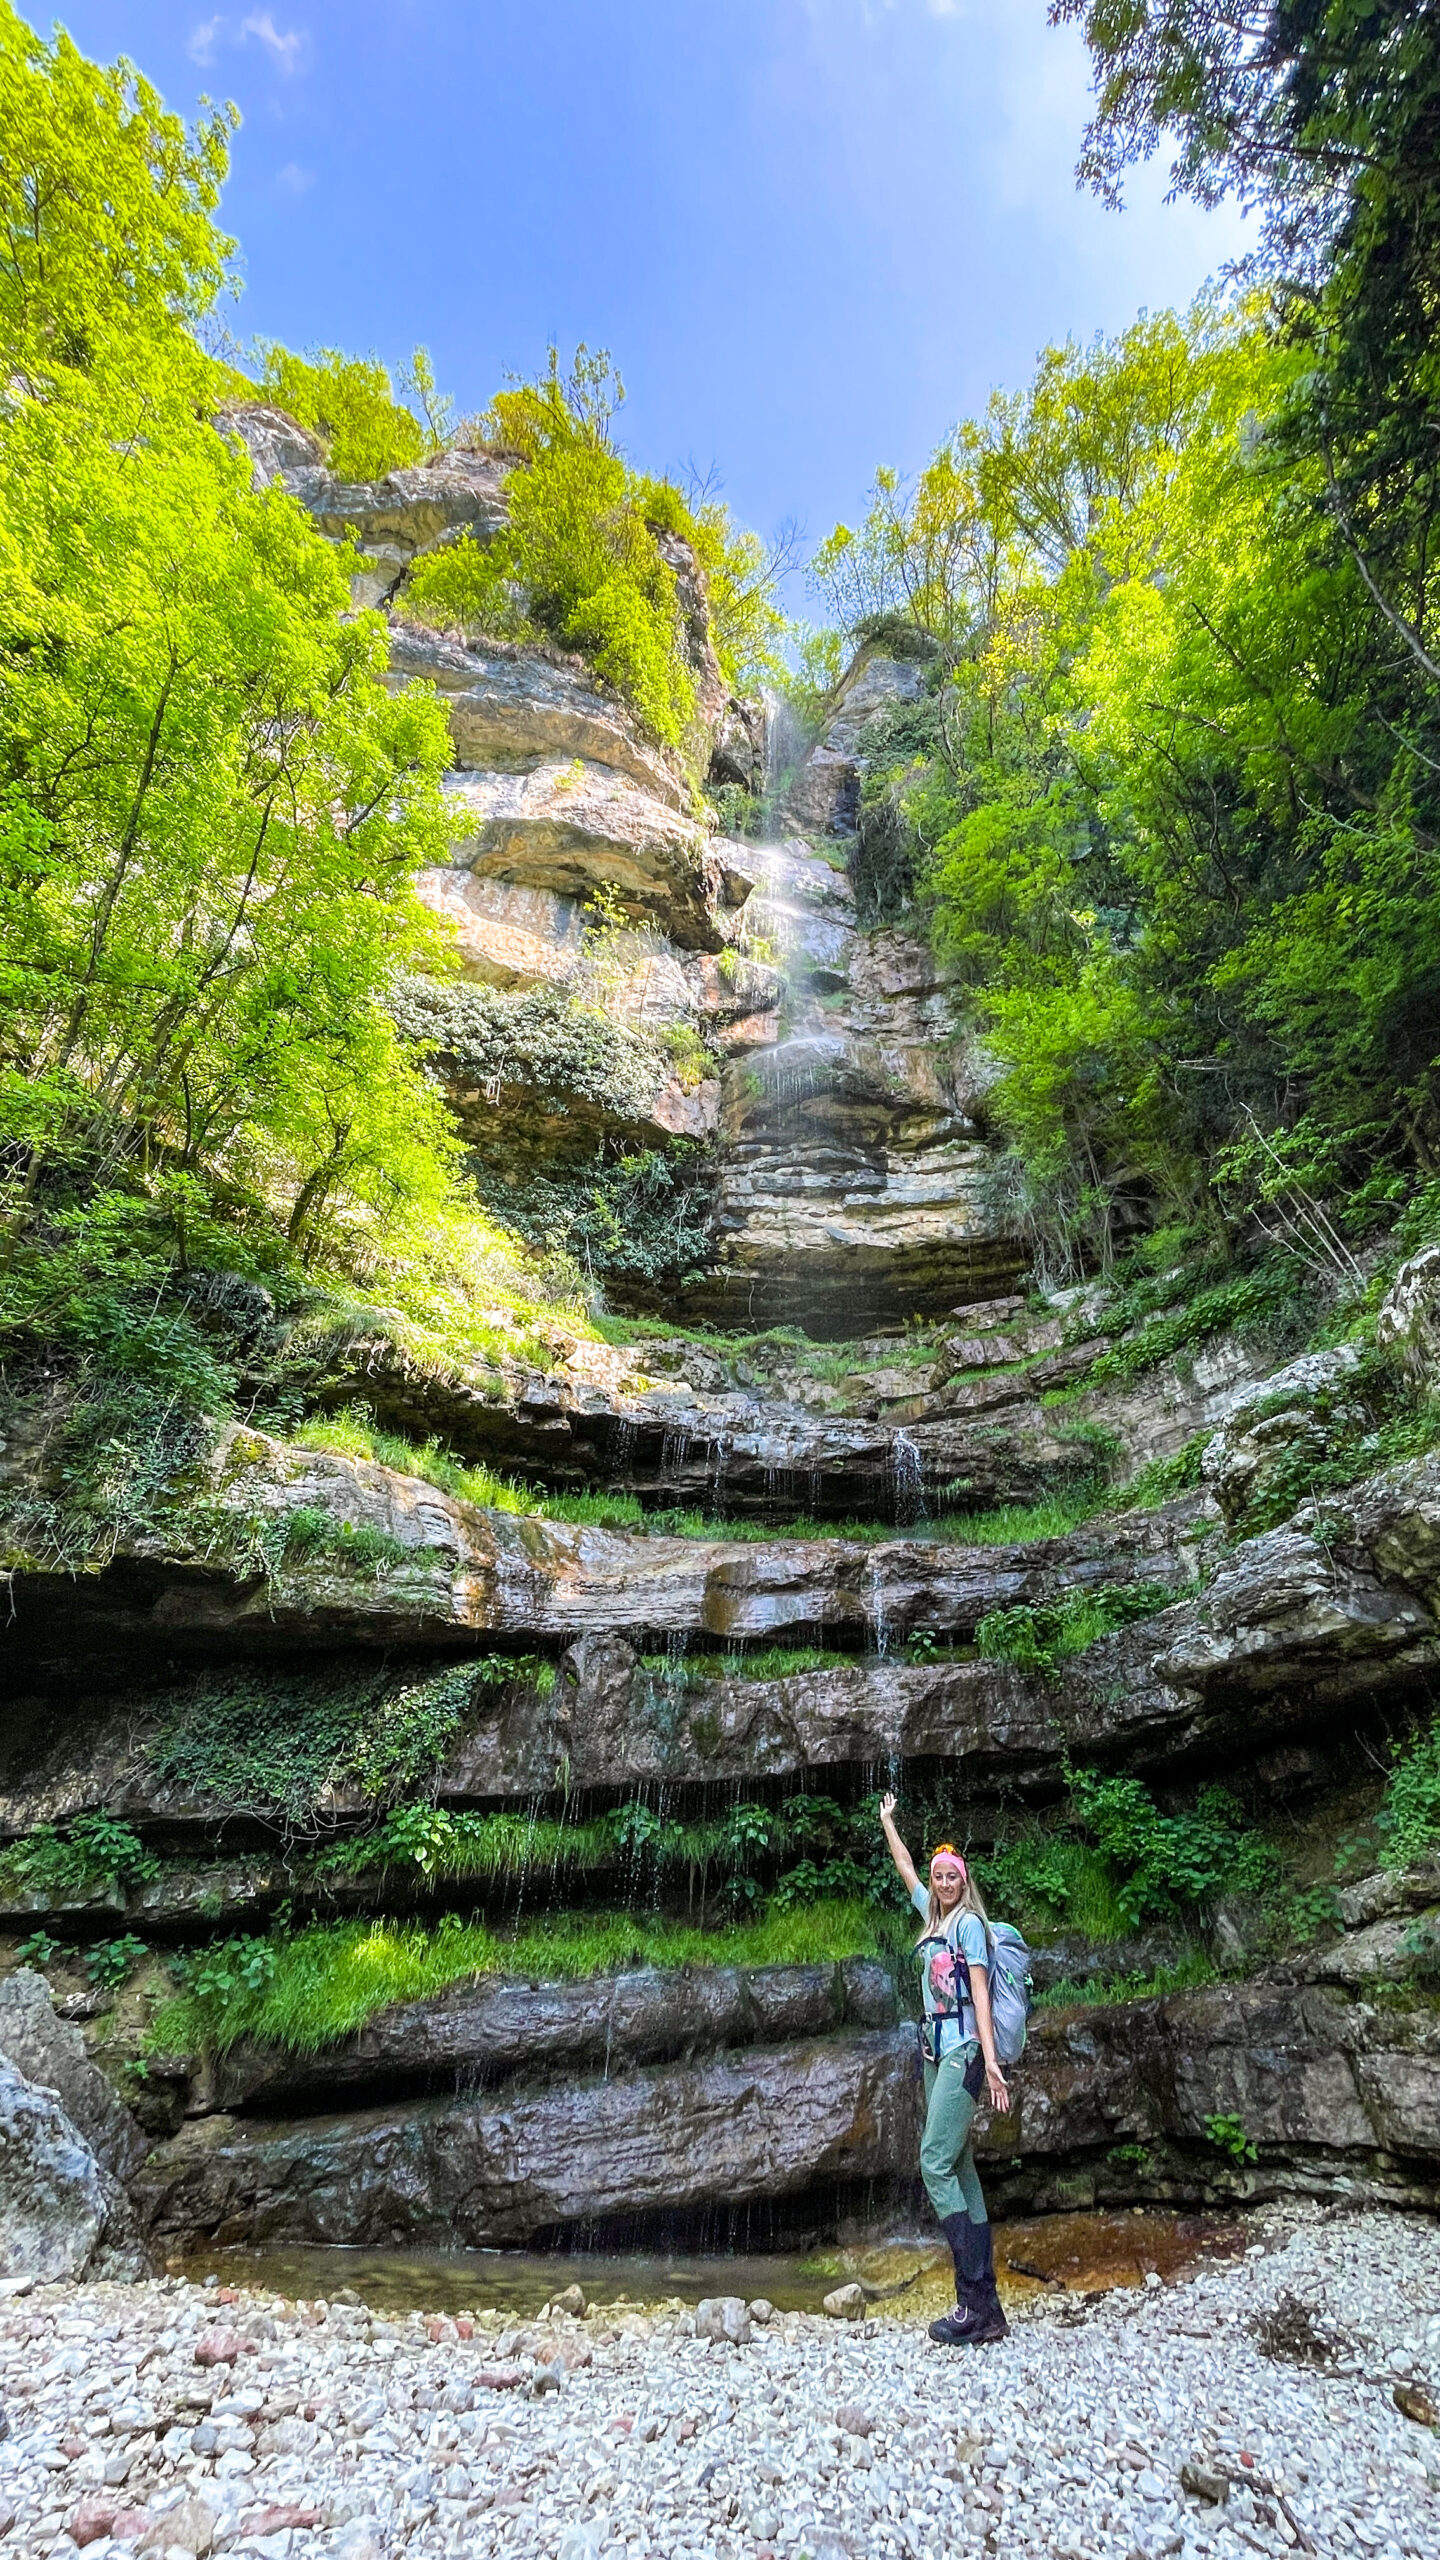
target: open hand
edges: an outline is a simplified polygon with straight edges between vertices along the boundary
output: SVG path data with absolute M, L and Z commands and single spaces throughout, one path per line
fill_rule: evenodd
M 1006 2113 L 1010 2110 L 1011 2098 L 1007 2083 L 999 2065 L 987 2065 L 986 2072 L 987 2093 L 990 2105 L 998 2113 Z
M 880 1809 L 880 1817 L 883 1823 L 893 1817 L 897 1802 L 897 1796 L 892 1792 L 888 1792 L 881 1798 Z

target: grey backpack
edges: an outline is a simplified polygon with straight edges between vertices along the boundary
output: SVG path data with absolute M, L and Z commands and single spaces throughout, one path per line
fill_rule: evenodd
M 1020 1932 L 1009 1923 L 986 1924 L 990 1956 L 989 1982 L 992 2025 L 997 2059 L 1005 2066 L 1019 2061 L 1025 2048 L 1033 1991 L 1029 1971 L 1030 1951 Z

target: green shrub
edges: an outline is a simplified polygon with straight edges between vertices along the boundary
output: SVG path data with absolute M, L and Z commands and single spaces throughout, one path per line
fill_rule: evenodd
M 1273 1261 L 1197 1290 L 1172 1311 L 1152 1316 L 1133 1337 L 1099 1358 L 1086 1374 L 1085 1391 L 1111 1384 L 1127 1384 L 1154 1367 L 1230 1330 L 1283 1336 L 1286 1331 L 1305 1331 L 1303 1303 L 1306 1276 L 1297 1264 Z M 1126 1316 L 1123 1300 L 1105 1314 L 1106 1329 Z
M 104 1812 L 77 1816 L 62 1829 L 49 1825 L 41 1826 L 0 1853 L 0 1891 L 18 1896 L 41 1894 L 60 1899 L 96 1883 L 117 1890 L 155 1878 L 161 1866 L 133 1829 Z
M 491 1209 L 553 1262 L 563 1257 L 587 1276 L 643 1298 L 654 1290 L 678 1288 L 707 1266 L 712 1248 L 710 1224 L 719 1162 L 706 1148 L 681 1142 L 666 1148 L 627 1148 L 615 1157 L 593 1148 L 589 1160 L 570 1169 L 517 1175 L 514 1166 L 493 1167 L 480 1156 L 471 1159 L 478 1192 Z
M 1172 1604 L 1177 1595 L 1164 1584 L 1144 1584 L 1108 1586 L 1092 1592 L 1075 1593 L 1056 1603 L 1021 1604 L 989 1613 L 977 1626 L 976 1643 L 982 1658 L 1010 1662 L 1023 1669 L 1055 1678 L 1061 1661 L 1084 1650 L 1104 1636 L 1147 1617 Z
M 1406 1743 L 1397 1743 L 1379 1823 L 1384 1841 L 1385 1865 L 1399 1869 L 1429 1857 L 1440 1845 L 1440 1718 Z
M 1080 1769 L 1070 1773 L 1070 1797 L 1064 1820 L 1047 1830 L 1030 1830 L 998 1845 L 985 1865 L 986 1890 L 1028 1925 L 1048 1931 L 1070 1927 L 1099 1942 L 1113 1941 L 1150 1922 L 1179 1920 L 1207 1907 L 1222 1893 L 1248 1893 L 1275 1907 L 1278 1926 L 1284 1871 L 1278 1855 L 1246 1821 L 1241 1806 L 1223 1787 L 1203 1789 L 1191 1809 L 1163 1813 L 1141 1780 Z
M 1210 2113 L 1204 2119 L 1206 2138 L 1238 2167 L 1253 2164 L 1258 2160 L 1258 2149 L 1247 2133 L 1242 2118 L 1231 2113 Z
M 133 1935 L 128 1934 L 113 1940 L 98 1942 L 87 1951 L 84 1968 L 90 1981 L 98 1987 L 116 1990 L 126 1981 L 148 1952 L 145 1942 Z
M 1158 1508 L 1161 1504 L 1184 1493 L 1197 1490 L 1203 1481 L 1202 1458 L 1211 1435 L 1201 1430 L 1168 1457 L 1152 1459 L 1129 1483 L 1118 1486 L 1107 1496 L 1104 1508 L 1118 1510 Z
M 347 358 L 338 349 L 320 348 L 301 358 L 274 341 L 263 345 L 262 392 L 322 439 L 331 469 L 343 480 L 362 482 L 382 478 L 395 469 L 420 461 L 426 449 L 426 432 L 410 410 L 394 400 L 389 373 L 376 359 Z
M 1276 1852 L 1247 1824 L 1237 1800 L 1223 1787 L 1205 1788 L 1190 1811 L 1165 1815 L 1139 1779 L 1078 1769 L 1070 1776 L 1073 1814 L 1117 1872 L 1119 1906 L 1132 1926 L 1171 1915 L 1186 1905 L 1203 1905 L 1222 1892 L 1273 1893 L 1282 1872 Z
M 483 548 L 468 530 L 459 540 L 419 558 L 405 590 L 405 605 L 418 614 L 476 632 L 547 637 L 586 654 L 599 677 L 630 701 L 645 726 L 665 745 L 682 744 L 696 710 L 694 680 L 687 662 L 676 580 L 645 517 L 645 489 L 609 442 L 609 412 L 623 392 L 602 357 L 585 378 L 583 348 L 569 382 L 561 382 L 554 348 L 547 378 L 498 395 L 480 430 L 518 457 L 506 480 L 508 521 Z

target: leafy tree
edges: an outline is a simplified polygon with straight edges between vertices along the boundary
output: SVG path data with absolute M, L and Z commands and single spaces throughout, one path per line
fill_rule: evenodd
M 390 1220 L 450 1198 L 452 1147 L 439 1106 L 397 1039 L 382 998 L 397 965 L 441 959 L 442 940 L 411 884 L 444 843 L 445 717 L 428 693 L 386 689 L 384 625 L 349 613 L 345 561 L 280 489 L 251 490 L 248 466 L 210 423 L 231 382 L 193 334 L 226 275 L 229 246 L 210 220 L 225 166 L 226 114 L 188 134 L 129 68 L 89 65 L 61 34 L 47 47 L 2 8 L 0 68 L 7 146 L 0 168 L 0 362 L 11 389 L 0 424 L 0 667 L 0 1122 L 11 1256 L 66 1168 L 89 1187 L 202 1176 L 247 1190 L 311 1253 L 351 1220 L 374 1242 Z

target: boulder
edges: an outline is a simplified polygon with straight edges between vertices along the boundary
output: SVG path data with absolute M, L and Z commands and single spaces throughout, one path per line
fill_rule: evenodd
M 1371 1419 L 1357 1378 L 1362 1356 L 1353 1344 L 1303 1356 L 1263 1380 L 1236 1402 L 1202 1455 L 1203 1477 L 1232 1527 L 1247 1515 L 1293 1509 L 1305 1491 L 1307 1470 L 1324 1461 L 1340 1434 L 1363 1432 Z
M 1391 1282 L 1376 1316 L 1376 1339 L 1380 1347 L 1398 1355 L 1416 1379 L 1430 1385 L 1440 1381 L 1440 1243 L 1427 1246 L 1404 1263 Z
M 9 2278 L 27 2276 L 39 2282 L 78 2281 L 86 2277 L 133 2278 L 145 2270 L 123 2189 L 98 2160 L 51 2089 L 31 2083 L 10 2061 L 0 2061 L 0 2273 Z
M 752 2334 L 751 2316 L 743 2297 L 723 2296 L 704 2300 L 697 2304 L 695 2314 L 695 2334 L 697 2338 L 738 2346 L 749 2345 Z
M 90 2060 L 80 2029 L 57 2017 L 50 1988 L 38 1971 L 22 1966 L 0 1982 L 0 2056 L 27 2079 L 54 2093 L 68 2118 L 104 2170 L 122 2184 L 135 2171 L 149 2146 L 102 2071 Z

